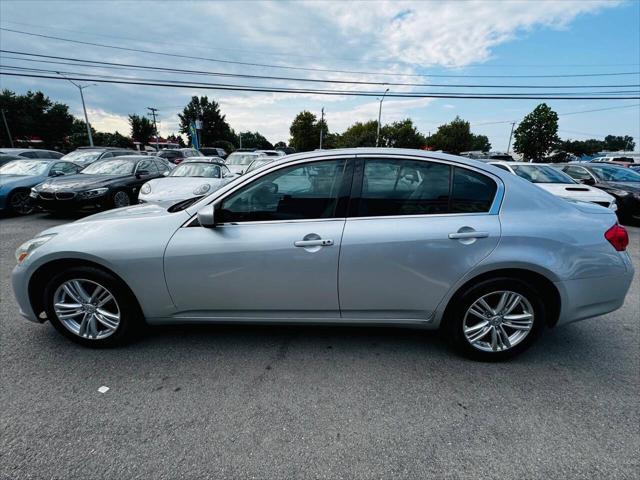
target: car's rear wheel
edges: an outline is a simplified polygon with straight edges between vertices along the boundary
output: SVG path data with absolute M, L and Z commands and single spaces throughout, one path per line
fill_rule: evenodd
M 461 295 L 456 297 L 446 320 L 446 325 L 450 338 L 457 350 L 466 356 L 481 360 L 504 360 L 520 353 L 529 347 L 540 333 L 545 323 L 545 312 L 543 300 L 534 286 L 521 280 L 501 278 L 485 281 L 470 288 Z
M 105 271 L 91 267 L 75 267 L 56 275 L 44 288 L 45 311 L 53 326 L 65 336 L 82 345 L 94 347 L 113 346 L 131 338 L 141 323 L 139 309 L 136 301 L 121 281 Z
M 34 211 L 34 207 L 33 203 L 30 198 L 28 190 L 23 189 L 19 189 L 12 192 L 8 199 L 8 203 L 12 211 L 20 215 L 28 215 Z

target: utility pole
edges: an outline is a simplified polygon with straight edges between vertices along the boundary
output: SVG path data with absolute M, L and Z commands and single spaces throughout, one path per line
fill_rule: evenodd
M 159 151 L 159 146 L 158 133 L 156 119 L 156 113 L 158 110 L 157 108 L 149 107 L 146 108 L 150 111 L 149 115 L 153 117 L 153 121 L 155 134 L 156 144 L 156 151 Z
M 506 153 L 508 154 L 510 150 L 510 147 L 513 134 L 514 129 L 516 122 L 512 122 L 511 125 L 511 129 L 510 134 L 507 151 Z
M 377 128 L 376 141 L 376 147 L 380 146 L 379 145 L 379 141 L 381 125 L 381 112 L 382 104 L 386 94 L 389 90 L 389 88 L 387 88 L 384 93 L 381 99 L 380 98 L 379 108 L 379 112 Z
M 320 132 L 320 136 L 319 149 L 322 150 L 323 142 L 324 119 L 324 107 L 322 107 L 321 112 Z
M 66 79 L 75 86 L 79 89 L 82 103 L 87 130 L 89 141 L 90 146 L 93 147 L 94 145 L 92 136 L 91 131 L 91 127 L 88 120 L 87 110 L 86 109 L 83 93 L 83 89 L 87 88 L 91 86 L 95 86 L 98 84 L 80 85 L 74 82 L 61 73 L 60 72 L 56 72 L 61 76 Z
M 242 149 L 242 134 L 243 133 L 239 132 L 239 148 Z
M 5 127 L 7 134 L 9 138 L 9 141 L 12 149 L 14 146 L 13 140 L 10 132 L 7 120 L 6 121 L 5 111 L 3 108 L 0 112 L 1 112 Z

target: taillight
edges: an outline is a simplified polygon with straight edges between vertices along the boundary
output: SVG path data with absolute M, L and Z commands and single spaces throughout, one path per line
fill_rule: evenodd
M 604 235 L 605 237 L 617 251 L 625 251 L 629 243 L 629 239 L 627 231 L 624 227 L 616 223 L 616 224 L 606 231 Z

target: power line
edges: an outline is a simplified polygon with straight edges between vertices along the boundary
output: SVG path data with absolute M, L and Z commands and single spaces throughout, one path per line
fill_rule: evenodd
M 1 27 L 0 30 L 25 35 L 72 43 L 133 52 L 142 53 L 194 60 L 255 67 L 287 69 L 291 70 L 338 73 L 345 73 L 367 75 L 373 75 L 417 77 L 460 78 L 568 78 L 614 76 L 639 75 L 640 72 L 591 73 L 577 74 L 533 75 L 456 75 L 434 74 L 400 74 L 393 72 L 379 72 L 344 70 L 289 66 L 250 62 L 244 62 L 171 53 L 127 47 L 116 46 L 112 45 L 71 39 L 49 35 L 35 33 Z
M 95 76 L 93 77 L 71 77 L 72 80 L 85 81 L 91 81 L 103 83 L 164 87 L 230 91 L 237 91 L 271 93 L 284 93 L 299 94 L 345 96 L 373 97 L 380 96 L 380 92 L 324 90 L 261 87 L 224 84 L 200 83 L 192 83 L 175 81 L 171 82 L 152 79 L 111 79 Z M 460 93 L 456 94 L 440 92 L 413 92 L 411 93 L 392 93 L 387 96 L 398 98 L 451 98 L 474 99 L 523 99 L 546 100 L 617 100 L 640 99 L 640 94 L 633 96 L 623 96 L 627 93 L 614 96 L 582 96 L 563 94 L 565 96 L 546 94 L 548 95 L 510 94 L 472 94 Z M 52 75 L 39 75 L 23 73 L 0 72 L 0 75 L 31 78 L 54 79 L 59 81 L 60 77 Z
M 378 82 L 351 80 L 325 79 L 274 76 L 230 73 L 222 72 L 182 69 L 131 64 L 115 62 L 109 62 L 39 54 L 0 49 L 0 52 L 26 56 L 62 60 L 67 60 L 61 62 L 8 56 L 2 58 L 31 62 L 100 68 L 149 70 L 167 73 L 174 73 L 255 79 L 292 81 L 316 83 L 393 86 L 447 87 L 454 88 L 509 88 L 518 89 L 525 88 L 540 89 L 557 88 L 561 89 L 578 88 L 625 88 L 640 87 L 640 84 L 588 85 L 507 85 L 465 84 L 448 84 L 393 82 Z
M 191 82 L 179 80 L 170 80 L 149 78 L 127 77 L 120 77 L 112 75 L 86 73 L 23 67 L 11 65 L 2 65 L 1 68 L 18 71 L 41 73 L 50 73 L 72 75 L 88 75 L 93 82 L 98 79 L 109 80 L 137 81 L 150 82 L 162 82 L 177 86 L 187 84 L 214 87 L 246 87 L 260 89 L 273 88 L 273 92 L 332 94 L 338 95 L 352 93 L 359 94 L 372 93 L 352 90 L 318 89 L 310 89 L 287 87 L 273 87 L 242 85 L 225 83 Z M 584 99 L 591 98 L 607 99 L 622 98 L 640 98 L 640 92 L 640 90 L 614 90 L 612 91 L 578 92 L 566 92 L 522 93 L 507 92 L 499 93 L 473 93 L 479 98 L 499 98 L 505 96 L 511 96 L 515 98 L 554 99 L 571 98 L 581 95 L 591 95 L 587 97 L 579 97 Z M 438 96 L 451 95 L 443 98 L 464 98 L 470 94 L 465 93 L 441 92 L 408 92 L 403 95 L 409 97 L 432 96 L 436 99 Z M 608 97 L 593 97 L 593 95 L 616 95 Z M 638 97 L 622 97 L 622 95 L 630 95 L 632 94 L 639 95 Z M 563 95 L 563 97 L 557 97 L 553 95 Z

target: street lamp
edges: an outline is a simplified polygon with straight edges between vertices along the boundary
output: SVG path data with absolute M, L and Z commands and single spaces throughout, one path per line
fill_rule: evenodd
M 379 112 L 377 128 L 376 141 L 376 147 L 380 146 L 379 145 L 379 140 L 381 124 L 381 112 L 382 104 L 386 94 L 389 90 L 389 88 L 387 88 L 382 96 L 380 100 L 379 107 Z
M 79 89 L 82 103 L 87 130 L 89 141 L 90 146 L 93 147 L 94 145 L 92 136 L 91 132 L 91 128 L 88 119 L 83 93 L 83 89 L 87 88 L 91 86 L 95 86 L 98 84 L 80 85 L 74 82 L 61 73 L 59 72 L 55 72 L 57 73 L 66 79 L 75 86 Z

